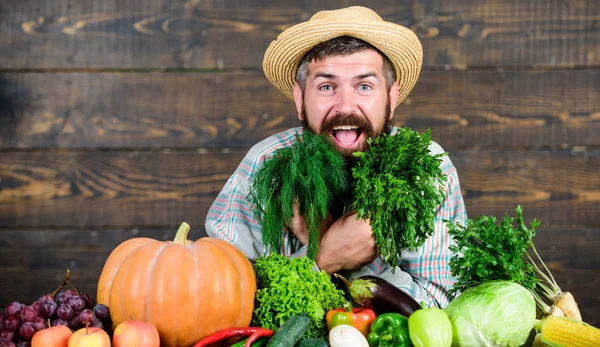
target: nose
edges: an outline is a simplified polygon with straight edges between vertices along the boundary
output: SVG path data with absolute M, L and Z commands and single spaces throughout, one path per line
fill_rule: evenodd
M 339 88 L 338 90 L 336 103 L 335 108 L 335 112 L 342 114 L 351 114 L 357 112 L 356 105 L 356 96 L 354 92 L 353 88 Z

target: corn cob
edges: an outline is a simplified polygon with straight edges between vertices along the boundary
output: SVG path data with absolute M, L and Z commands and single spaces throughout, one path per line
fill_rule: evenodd
M 537 336 L 540 341 L 550 346 L 563 347 L 589 347 L 600 346 L 600 329 L 578 320 L 566 317 L 549 316 L 536 322 L 536 330 L 541 333 Z

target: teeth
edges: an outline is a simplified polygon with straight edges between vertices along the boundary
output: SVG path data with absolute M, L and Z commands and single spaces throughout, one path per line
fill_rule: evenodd
M 354 130 L 360 128 L 357 126 L 341 125 L 343 126 L 338 126 L 333 128 L 333 130 Z

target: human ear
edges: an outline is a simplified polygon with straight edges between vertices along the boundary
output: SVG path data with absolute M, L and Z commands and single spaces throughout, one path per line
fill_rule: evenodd
M 303 93 L 299 84 L 297 82 L 294 84 L 293 91 L 294 99 L 297 111 L 298 117 L 301 121 L 302 119 L 302 113 L 303 97 Z
M 391 108 L 390 112 L 389 119 L 392 119 L 394 116 L 394 112 L 398 98 L 398 90 L 399 92 L 398 82 L 394 82 L 391 87 L 389 92 L 390 108 Z

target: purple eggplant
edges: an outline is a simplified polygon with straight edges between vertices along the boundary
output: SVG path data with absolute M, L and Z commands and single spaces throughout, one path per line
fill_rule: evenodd
M 350 281 L 338 274 L 334 274 L 345 286 L 352 300 L 356 305 L 372 309 L 377 315 L 389 312 L 395 312 L 407 317 L 415 311 L 421 308 L 418 302 L 405 292 L 384 279 L 374 276 L 362 276 Z

